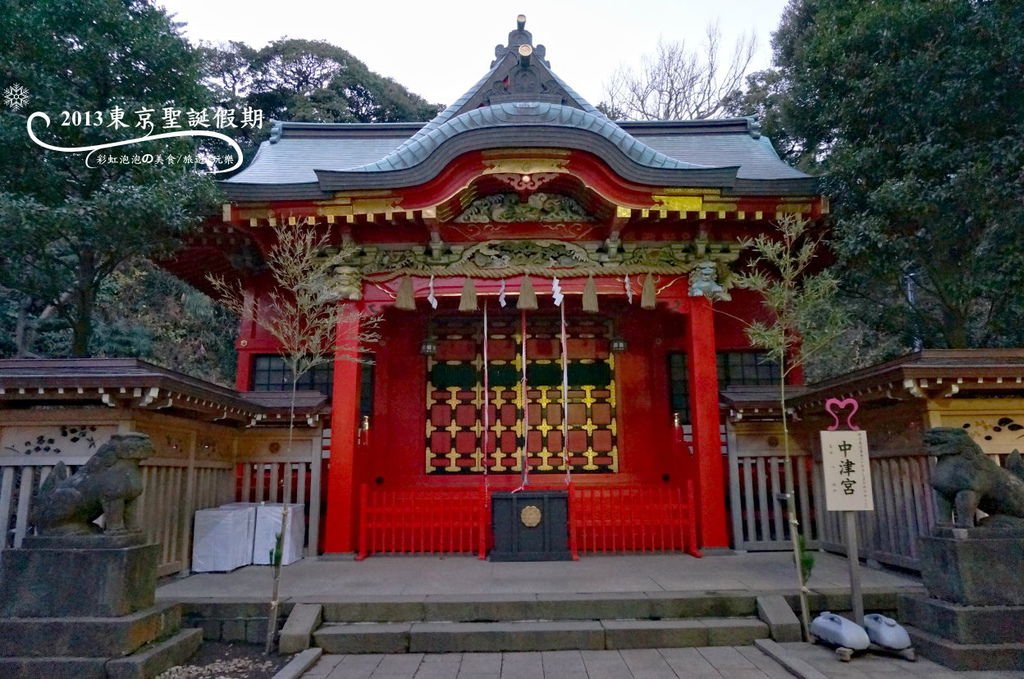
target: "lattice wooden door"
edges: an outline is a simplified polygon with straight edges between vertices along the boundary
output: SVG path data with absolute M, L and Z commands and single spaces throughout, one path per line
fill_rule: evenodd
M 479 314 L 437 318 L 432 325 L 438 352 L 428 360 L 425 472 L 429 474 L 460 474 L 483 473 L 485 464 L 489 473 L 515 473 L 521 471 L 524 403 L 521 384 L 522 338 L 517 314 L 496 314 L 490 319 L 488 353 L 489 362 L 490 410 L 486 460 L 483 452 L 484 420 L 482 318 Z M 609 350 L 610 322 L 604 317 L 586 316 L 567 320 L 568 392 L 568 454 L 573 473 L 605 473 L 618 471 L 618 463 L 614 356 Z M 531 315 L 527 321 L 527 383 L 525 404 L 528 409 L 527 458 L 531 473 L 564 472 L 561 347 L 558 317 Z

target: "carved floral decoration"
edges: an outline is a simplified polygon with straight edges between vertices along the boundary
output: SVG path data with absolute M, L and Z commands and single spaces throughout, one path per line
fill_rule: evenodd
M 563 195 L 539 192 L 531 194 L 524 203 L 517 193 L 494 194 L 474 200 L 453 222 L 459 223 L 472 223 L 557 222 L 588 222 L 594 220 L 575 199 Z

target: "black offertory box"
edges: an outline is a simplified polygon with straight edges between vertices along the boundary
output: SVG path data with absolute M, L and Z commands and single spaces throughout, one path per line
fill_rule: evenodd
M 494 533 L 494 547 L 489 556 L 492 561 L 526 561 L 571 560 L 568 535 L 568 493 L 564 491 L 521 491 L 514 493 L 496 493 L 492 495 L 492 521 Z

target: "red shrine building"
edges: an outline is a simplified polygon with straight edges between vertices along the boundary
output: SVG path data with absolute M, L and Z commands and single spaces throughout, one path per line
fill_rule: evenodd
M 568 491 L 568 529 L 574 552 L 725 548 L 730 544 L 719 391 L 727 385 L 771 383 L 776 374 L 744 337 L 744 321 L 762 315 L 759 299 L 731 286 L 731 275 L 745 260 L 739 241 L 764 231 L 783 213 L 798 213 L 814 220 L 828 210 L 815 179 L 784 164 L 751 119 L 614 123 L 557 76 L 521 19 L 479 82 L 433 120 L 423 123 L 349 124 L 277 123 L 248 168 L 221 184 L 228 202 L 169 268 L 199 284 L 205 272 L 221 272 L 241 280 L 252 303 L 238 330 L 238 390 L 284 390 L 291 384 L 277 345 L 259 322 L 272 283 L 263 261 L 281 225 L 330 234 L 337 302 L 348 314 L 380 315 L 380 340 L 360 347 L 357 323 L 339 323 L 336 360 L 303 376 L 301 388 L 322 390 L 331 401 L 323 480 L 322 552 L 486 552 L 491 545 L 488 513 L 492 495 L 520 489 Z

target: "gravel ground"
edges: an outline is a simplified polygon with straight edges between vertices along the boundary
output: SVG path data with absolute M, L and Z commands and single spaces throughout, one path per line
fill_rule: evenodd
M 204 641 L 197 653 L 184 664 L 173 667 L 158 675 L 157 679 L 270 679 L 290 660 L 292 656 L 264 655 L 262 646 L 240 643 Z

